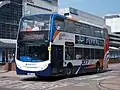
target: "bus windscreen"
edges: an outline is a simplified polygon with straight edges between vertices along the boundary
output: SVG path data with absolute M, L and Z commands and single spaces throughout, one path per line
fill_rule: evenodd
M 18 42 L 17 52 L 17 56 L 18 60 L 27 61 L 33 61 L 48 60 L 48 52 L 47 48 L 48 50 L 49 32 L 49 23 L 50 15 L 34 15 L 36 16 L 32 15 L 34 16 L 27 16 L 23 18 L 22 19 L 20 25 L 18 37 L 17 44 Z M 30 59 L 27 59 L 28 58 Z

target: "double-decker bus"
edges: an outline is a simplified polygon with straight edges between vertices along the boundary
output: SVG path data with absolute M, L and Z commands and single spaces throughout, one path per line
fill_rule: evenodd
M 108 66 L 107 61 L 108 63 L 109 57 L 108 59 L 109 48 L 109 44 L 108 31 L 104 27 L 100 27 L 83 22 L 79 22 L 75 20 L 69 18 L 58 14 L 37 14 L 39 15 L 34 15 L 22 17 L 20 22 L 17 39 L 16 52 L 16 60 L 15 58 L 16 64 L 16 71 L 18 75 L 36 75 L 37 77 L 42 76 L 51 76 L 66 75 L 81 74 L 79 73 L 91 72 L 96 71 L 94 72 L 99 72 L 106 69 Z

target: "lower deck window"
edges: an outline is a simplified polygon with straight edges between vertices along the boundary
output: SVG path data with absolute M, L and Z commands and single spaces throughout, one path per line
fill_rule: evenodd
M 65 59 L 68 60 L 73 60 L 74 58 L 74 47 L 66 47 L 65 50 Z

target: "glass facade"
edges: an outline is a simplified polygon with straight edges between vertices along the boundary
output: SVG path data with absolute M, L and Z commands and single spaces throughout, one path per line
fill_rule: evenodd
M 0 38 L 9 39 L 16 39 L 18 27 L 19 21 L 22 15 L 22 0 L 10 0 L 10 3 L 8 4 L 6 4 L 1 7 L 0 8 Z M 0 0 L 0 1 L 4 1 L 5 0 Z
M 17 36 L 18 28 L 20 19 L 24 13 L 25 13 L 30 10 L 30 12 L 34 13 L 34 14 L 39 12 L 44 13 L 48 13 L 52 11 L 50 10 L 58 7 L 54 6 L 54 4 L 50 3 L 50 7 L 47 2 L 47 4 L 40 2 L 43 0 L 0 0 L 0 39 L 3 39 L 0 42 L 0 63 L 3 62 L 9 61 L 9 57 L 14 56 L 15 48 L 15 43 Z M 33 5 L 34 2 L 34 6 L 30 6 L 32 8 L 30 8 L 29 9 L 29 5 L 28 4 Z M 53 0 L 55 3 L 56 6 L 57 4 L 57 0 Z M 42 7 L 40 8 L 35 8 L 33 7 L 36 7 Z M 25 1 L 28 2 L 26 5 Z M 49 7 L 45 6 L 48 5 Z M 30 2 L 34 1 L 33 2 L 33 3 Z M 45 9 L 48 8 L 48 10 Z M 34 8 L 33 10 L 32 7 L 33 8 Z
M 1 3 L 0 8 L 0 39 L 5 39 L 1 41 L 0 44 L 0 63 L 9 62 L 10 62 L 14 61 L 15 45 L 11 46 L 13 44 L 7 43 L 8 42 L 12 42 L 11 40 L 15 40 L 17 36 L 19 21 L 22 15 L 22 0 L 0 0 Z M 3 43 L 6 39 L 8 41 L 6 42 L 4 43 Z

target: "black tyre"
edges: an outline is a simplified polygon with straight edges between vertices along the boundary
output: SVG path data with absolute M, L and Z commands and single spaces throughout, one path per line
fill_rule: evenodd
M 100 65 L 101 64 L 96 64 L 96 73 L 100 73 L 101 70 Z
M 65 70 L 67 76 L 71 76 L 72 74 L 72 68 L 66 68 L 66 72 Z

